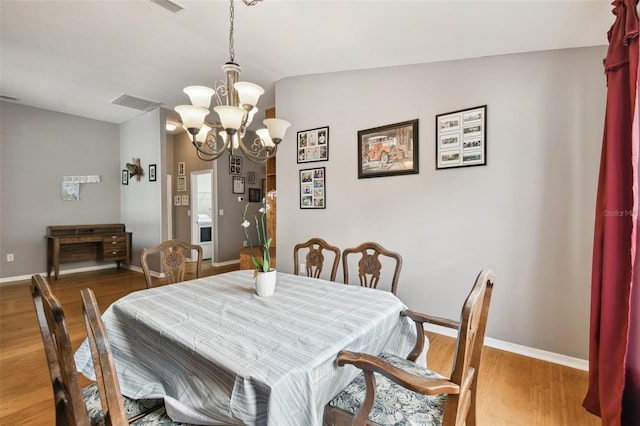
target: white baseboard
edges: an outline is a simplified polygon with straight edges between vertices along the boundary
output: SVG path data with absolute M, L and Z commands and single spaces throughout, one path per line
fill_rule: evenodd
M 588 371 L 588 360 L 573 357 L 516 344 L 488 337 L 485 337 L 485 346 L 545 361 L 585 371 Z M 425 330 L 435 333 L 455 338 L 457 337 L 457 331 L 448 328 L 430 324 L 424 324 Z
M 62 275 L 72 274 L 82 272 L 86 272 L 107 269 L 116 268 L 117 266 L 115 263 L 113 264 L 98 265 L 92 266 L 72 269 L 62 270 L 59 271 L 59 276 Z M 31 274 L 25 275 L 2 278 L 0 278 L 0 284 L 11 282 L 19 281 L 30 280 L 32 276 L 38 274 L 42 275 L 46 277 L 48 272 L 37 272 Z

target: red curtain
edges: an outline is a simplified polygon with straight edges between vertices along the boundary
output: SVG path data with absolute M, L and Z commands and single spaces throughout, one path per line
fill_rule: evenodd
M 616 20 L 608 33 L 609 47 L 604 63 L 608 89 L 596 206 L 592 274 L 589 362 L 589 388 L 583 404 L 588 411 L 600 416 L 604 426 L 635 426 L 640 425 L 640 293 L 640 235 L 638 231 L 638 155 L 639 143 L 638 90 L 639 24 L 637 6 L 638 0 L 619 0 L 612 3 Z

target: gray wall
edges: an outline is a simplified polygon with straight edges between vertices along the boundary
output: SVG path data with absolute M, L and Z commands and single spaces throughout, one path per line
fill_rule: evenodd
M 315 235 L 344 249 L 372 239 L 402 254 L 404 259 L 398 295 L 410 308 L 456 319 L 463 300 L 481 267 L 492 267 L 497 277 L 487 335 L 496 339 L 584 359 L 588 353 L 591 256 L 595 199 L 606 93 L 602 64 L 607 48 L 599 47 L 514 55 L 382 69 L 287 78 L 277 83 L 277 115 L 294 123 L 280 149 L 277 159 L 278 217 L 278 270 L 293 272 L 292 246 Z M 419 175 L 357 179 L 357 130 L 419 118 Z M 488 166 L 435 170 L 435 115 L 486 104 L 488 108 L 487 138 Z M 330 129 L 329 162 L 296 164 L 295 132 L 329 125 Z M 298 170 L 311 167 L 326 167 L 326 210 L 300 210 Z
M 0 101 L 0 172 L 1 182 L 0 223 L 0 278 L 25 275 L 46 271 L 46 226 L 51 225 L 60 225 L 106 223 L 120 223 L 120 179 L 119 132 L 118 125 Z M 62 201 L 61 196 L 61 183 L 65 175 L 101 175 L 101 183 L 80 184 L 80 201 Z M 95 261 L 61 265 L 61 270 L 95 265 Z M 7 253 L 15 254 L 15 262 L 6 262 Z

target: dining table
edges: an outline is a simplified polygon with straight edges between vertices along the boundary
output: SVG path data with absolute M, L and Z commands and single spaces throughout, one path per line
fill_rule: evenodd
M 338 367 L 336 361 L 337 353 L 343 349 L 374 354 L 387 352 L 406 357 L 416 341 L 416 330 L 412 320 L 399 314 L 406 306 L 392 292 L 278 272 L 275 292 L 269 298 L 256 295 L 252 270 L 240 270 L 133 292 L 114 302 L 102 314 L 122 393 L 129 398 L 163 398 L 168 415 L 175 421 L 202 425 L 225 424 L 308 426 L 321 425 L 324 406 L 360 373 L 354 366 Z M 89 379 L 95 380 L 89 344 L 86 339 L 74 354 L 77 370 Z

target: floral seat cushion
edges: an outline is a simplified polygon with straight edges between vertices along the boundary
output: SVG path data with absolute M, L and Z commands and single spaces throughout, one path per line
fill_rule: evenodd
M 105 423 L 97 385 L 95 382 L 83 388 L 83 398 L 87 407 L 91 425 L 94 426 L 103 426 Z M 154 411 L 153 419 L 160 415 L 155 413 L 161 408 L 164 413 L 164 405 L 162 399 L 143 399 L 135 400 L 123 396 L 125 412 L 128 419 L 143 413 Z M 151 422 L 139 423 L 138 421 L 133 424 L 166 424 L 164 423 L 149 423 Z M 168 424 L 173 424 L 169 422 Z
M 429 396 L 420 394 L 407 389 L 375 372 L 376 386 L 376 397 L 374 405 L 367 419 L 380 425 L 387 425 L 406 426 L 410 425 L 421 426 L 441 426 L 446 399 L 446 395 L 439 395 Z M 366 393 L 366 386 L 363 374 L 360 374 L 341 392 L 328 404 L 346 411 L 355 414 L 363 403 Z M 410 373 L 427 378 L 445 378 L 439 374 L 424 368 L 410 361 L 391 354 L 384 353 L 378 356 L 383 360 Z

